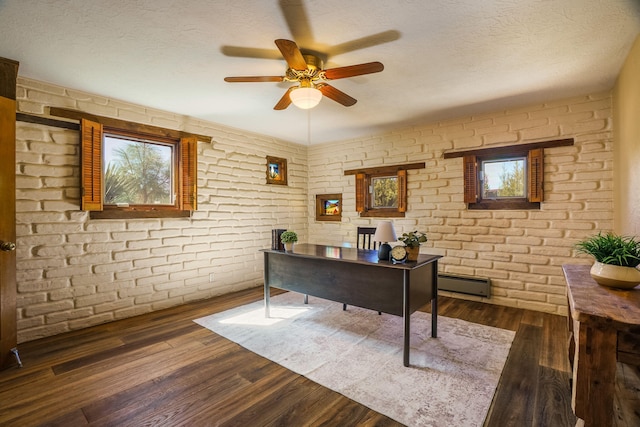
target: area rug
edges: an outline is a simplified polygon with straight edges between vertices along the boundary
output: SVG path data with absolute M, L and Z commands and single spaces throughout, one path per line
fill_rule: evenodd
M 409 426 L 483 426 L 514 336 L 514 332 L 441 316 L 438 317 L 438 338 L 430 338 L 431 314 L 415 312 L 411 318 L 411 336 L 410 367 L 402 366 L 403 320 L 399 317 L 350 306 L 345 312 L 341 304 L 310 296 L 308 305 L 303 304 L 303 296 L 292 291 L 271 298 L 271 318 L 265 318 L 264 302 L 260 301 L 195 320 L 199 324 L 254 352 L 397 421 Z

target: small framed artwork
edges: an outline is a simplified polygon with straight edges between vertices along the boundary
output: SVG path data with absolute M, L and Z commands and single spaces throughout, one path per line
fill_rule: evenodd
M 316 195 L 316 221 L 341 221 L 342 205 L 342 194 L 335 193 L 337 194 L 326 194 Z
M 279 158 L 270 156 L 267 156 L 266 159 L 267 163 L 266 176 L 266 180 L 267 184 L 287 185 L 287 160 L 283 158 Z

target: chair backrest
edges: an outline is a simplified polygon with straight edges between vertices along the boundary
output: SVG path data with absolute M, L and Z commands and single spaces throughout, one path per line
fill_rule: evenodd
M 373 241 L 373 237 L 376 231 L 376 227 L 357 227 L 357 248 L 360 249 L 373 249 L 373 250 L 377 249 L 377 242 Z

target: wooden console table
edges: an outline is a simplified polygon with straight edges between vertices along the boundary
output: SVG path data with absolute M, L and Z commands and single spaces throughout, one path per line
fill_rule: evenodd
M 432 305 L 432 337 L 437 337 L 437 260 L 442 257 L 438 255 L 420 255 L 418 261 L 399 264 L 378 260 L 378 251 L 308 244 L 296 244 L 292 253 L 275 250 L 264 250 L 264 294 L 266 315 L 269 316 L 270 287 L 274 287 L 373 310 L 403 317 L 404 323 L 404 335 L 403 360 L 404 366 L 409 366 L 410 315 L 430 301 Z
M 584 422 L 585 427 L 606 427 L 612 425 L 614 413 L 614 399 L 617 361 L 637 365 L 640 361 L 638 337 L 640 337 L 640 287 L 628 291 L 599 286 L 589 275 L 590 265 L 562 265 L 567 284 L 569 309 L 569 327 L 572 335 L 569 347 L 569 355 L 573 368 L 572 407 L 576 416 Z

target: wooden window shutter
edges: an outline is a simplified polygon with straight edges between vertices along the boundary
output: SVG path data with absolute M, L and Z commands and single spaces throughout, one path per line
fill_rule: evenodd
M 81 210 L 90 211 L 103 211 L 102 170 L 102 144 L 103 128 L 101 124 L 90 120 L 82 119 L 80 132 L 81 146 L 81 182 L 82 186 L 81 205 Z
M 477 201 L 478 178 L 477 167 L 477 159 L 475 155 L 468 155 L 463 157 L 464 190 L 464 203 L 476 203 Z
M 528 196 L 529 202 L 543 202 L 543 182 L 544 178 L 543 163 L 543 149 L 541 148 L 529 150 L 528 157 Z
M 398 212 L 407 212 L 407 171 L 403 169 L 402 170 L 398 170 L 397 174 L 398 194 Z
M 181 181 L 182 197 L 180 201 L 180 210 L 196 210 L 197 206 L 197 137 L 181 138 L 180 145 L 180 177 Z
M 365 211 L 365 201 L 367 196 L 366 179 L 366 174 L 362 173 L 357 173 L 355 182 L 356 202 L 356 211 L 360 213 Z

